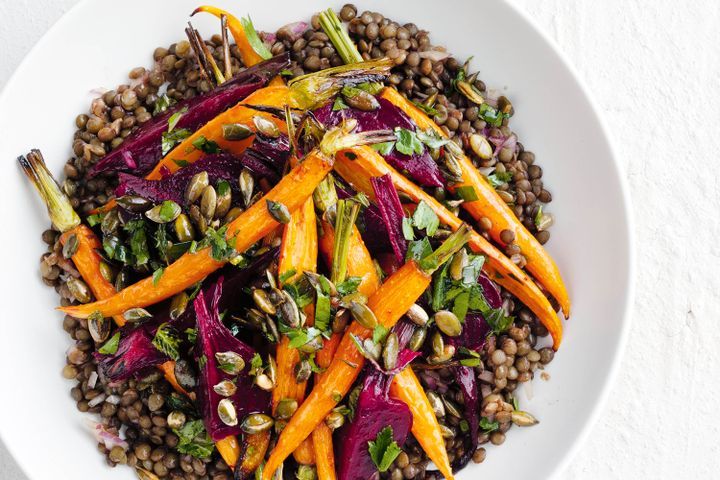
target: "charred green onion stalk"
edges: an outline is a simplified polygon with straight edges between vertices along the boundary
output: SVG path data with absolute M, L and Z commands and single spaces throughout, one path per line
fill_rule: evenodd
M 328 9 L 320 13 L 319 18 L 320 24 L 323 29 L 335 46 L 340 56 L 346 64 L 357 63 L 363 62 L 363 58 L 351 40 L 347 32 L 343 27 L 340 20 L 333 9 Z

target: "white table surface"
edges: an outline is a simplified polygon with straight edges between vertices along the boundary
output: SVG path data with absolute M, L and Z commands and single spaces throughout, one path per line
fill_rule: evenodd
M 720 424 L 717 401 L 720 397 L 720 331 L 715 324 L 720 321 L 720 249 L 710 243 L 720 237 L 720 2 L 714 0 L 654 0 L 650 1 L 628 0 L 510 0 L 529 14 L 559 45 L 588 86 L 607 119 L 633 194 L 638 257 L 637 284 L 632 330 L 621 371 L 599 423 L 561 478 L 566 479 L 707 479 L 720 477 Z M 36 40 L 78 0 L 0 0 L 0 88 Z M 0 444 L 0 480 L 27 480 L 4 448 Z

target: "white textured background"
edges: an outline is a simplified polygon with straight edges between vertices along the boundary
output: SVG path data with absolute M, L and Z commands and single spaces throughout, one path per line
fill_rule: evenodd
M 720 479 L 720 424 L 717 401 L 720 397 L 720 323 L 720 250 L 714 243 L 720 236 L 720 57 L 720 2 L 716 0 L 575 0 L 509 0 L 528 13 L 557 42 L 591 90 L 610 127 L 633 194 L 638 249 L 637 290 L 631 336 L 618 379 L 599 423 L 561 478 L 614 479 Z M 78 0 L 0 0 L 0 88 L 36 40 Z M 0 480 L 26 480 L 4 449 L 0 444 Z

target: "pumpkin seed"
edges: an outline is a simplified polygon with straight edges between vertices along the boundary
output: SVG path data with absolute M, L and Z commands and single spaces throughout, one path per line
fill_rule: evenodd
M 174 371 L 175 376 L 180 386 L 187 391 L 193 390 L 197 384 L 197 377 L 193 367 L 187 360 L 181 359 L 176 361 Z
M 87 319 L 88 329 L 91 336 L 96 343 L 104 343 L 109 337 L 111 327 L 111 323 L 98 311 L 91 314 Z
M 273 201 L 268 199 L 266 201 L 266 205 L 269 213 L 273 219 L 280 223 L 285 224 L 289 223 L 291 219 L 290 213 L 287 207 L 282 203 Z
M 537 230 L 540 231 L 546 230 L 554 224 L 554 219 L 553 215 L 546 213 L 541 213 L 541 215 L 537 218 L 535 222 Z
M 124 209 L 134 213 L 144 212 L 152 206 L 152 202 L 140 196 L 126 195 L 127 196 L 118 197 L 116 201 L 120 207 L 124 208 Z
M 129 273 L 125 270 L 121 270 L 116 276 L 114 284 L 116 291 L 120 291 L 127 287 L 130 281 L 129 277 Z
M 367 305 L 353 301 L 350 303 L 349 308 L 351 314 L 355 321 L 364 327 L 371 330 L 375 328 L 378 324 L 377 318 L 370 308 Z
M 345 416 L 341 413 L 336 411 L 332 411 L 331 413 L 326 416 L 325 421 L 326 425 L 332 430 L 335 430 L 341 427 L 345 422 Z
M 277 288 L 277 283 L 275 277 L 275 272 L 268 268 L 269 269 L 265 269 L 265 276 L 267 280 L 270 287 L 274 289 Z M 262 248 L 258 250 L 258 251 L 262 250 Z
M 106 213 L 101 223 L 101 231 L 106 235 L 110 235 L 117 232 L 118 228 L 120 224 L 120 219 L 119 214 L 117 209 L 114 209 Z
M 283 302 L 278 305 L 278 314 L 285 324 L 286 324 L 292 328 L 298 328 L 301 324 L 301 318 L 299 309 L 293 298 L 291 297 L 289 293 L 282 290 Z
M 444 351 L 445 343 L 444 345 L 444 340 L 442 336 L 439 332 L 434 332 L 432 339 L 432 350 L 435 355 L 442 355 Z
M 440 310 L 433 317 L 436 324 L 442 332 L 451 337 L 455 337 L 461 334 L 462 330 L 462 325 L 456 315 L 450 311 L 446 310 Z
M 79 246 L 79 242 L 76 234 L 72 233 L 74 234 L 69 235 L 63 246 L 62 252 L 64 259 L 70 259 L 76 252 Z
M 208 172 L 204 171 L 196 174 L 192 177 L 187 186 L 185 192 L 184 196 L 186 203 L 191 204 L 195 202 L 199 198 L 203 191 L 209 184 L 209 177 Z
M 463 416 L 458 407 L 455 403 L 448 399 L 444 396 L 441 396 L 446 412 L 453 416 L 457 418 L 461 418 Z
M 252 292 L 253 301 L 258 308 L 264 312 L 270 315 L 274 315 L 278 312 L 275 307 L 272 303 L 268 297 L 268 294 L 264 290 L 255 288 Z
M 453 439 L 456 435 L 454 430 L 446 425 L 440 424 L 440 429 L 442 437 L 446 439 Z
M 204 188 L 201 196 L 200 211 L 203 216 L 204 217 L 209 220 L 213 219 L 214 217 L 217 205 L 217 195 L 216 191 L 214 187 L 209 185 Z
M 469 100 L 477 105 L 481 105 L 484 103 L 484 99 L 476 87 L 470 83 L 466 81 L 460 81 L 456 82 L 457 89 Z
M 527 412 L 518 410 L 512 411 L 512 421 L 515 425 L 523 427 L 537 425 L 539 422 L 534 416 Z
M 232 207 L 225 216 L 222 223 L 226 224 L 231 222 L 237 218 L 243 213 L 243 209 L 239 207 Z
M 427 313 L 419 304 L 413 304 L 410 308 L 406 313 L 406 316 L 414 323 L 419 326 L 425 326 L 429 318 Z
M 261 389 L 266 391 L 270 391 L 274 388 L 274 384 L 267 374 L 260 374 L 255 377 L 255 384 Z
M 278 127 L 271 121 L 261 116 L 257 115 L 253 117 L 254 125 L 258 131 L 268 137 L 275 138 L 279 137 L 281 133 Z
M 239 186 L 243 199 L 243 203 L 246 207 L 250 206 L 254 188 L 254 179 L 251 173 L 247 169 L 243 169 L 239 176 Z
M 455 353 L 455 347 L 451 345 L 445 345 L 441 354 L 435 354 L 428 358 L 428 362 L 432 364 L 437 364 L 447 362 L 451 360 Z
M 277 363 L 275 359 L 272 355 L 268 355 L 268 366 L 266 370 L 266 374 L 273 384 L 277 384 Z
M 303 353 L 310 354 L 314 353 L 321 349 L 323 344 L 320 334 L 319 336 L 314 337 L 304 344 L 298 347 L 298 350 Z
M 499 96 L 497 100 L 498 108 L 501 112 L 507 114 L 511 116 L 514 114 L 514 109 L 512 104 L 510 100 L 505 96 Z
M 450 275 L 452 279 L 457 281 L 462 280 L 463 276 L 463 269 L 467 266 L 469 261 L 467 251 L 463 248 L 455 254 L 450 264 L 449 271 Z
M 186 422 L 186 415 L 181 411 L 176 410 L 169 413 L 167 419 L 167 423 L 170 428 L 175 429 L 179 429 L 183 427 Z
M 421 350 L 426 338 L 427 334 L 427 328 L 423 327 L 415 329 L 409 341 L 408 345 L 411 350 L 416 352 Z
M 136 467 L 136 473 L 139 479 L 142 480 L 159 480 L 159 477 L 147 470 L 138 467 L 137 469 Z
M 186 311 L 189 300 L 189 295 L 185 292 L 181 292 L 173 297 L 170 304 L 170 310 L 169 312 L 170 318 L 174 320 L 178 318 Z
M 241 428 L 245 433 L 252 434 L 260 433 L 269 430 L 273 425 L 273 419 L 267 415 L 262 414 L 258 413 L 254 413 L 247 416 L 241 425 Z
M 343 97 L 348 105 L 363 111 L 376 111 L 380 106 L 378 100 L 374 96 L 367 92 L 362 90 L 358 90 L 352 95 L 347 95 L 343 94 Z
M 182 213 L 181 207 L 175 201 L 167 200 L 147 211 L 145 214 L 149 219 L 156 223 L 161 224 L 172 222 Z
M 213 390 L 219 395 L 225 397 L 229 397 L 235 394 L 237 390 L 236 384 L 229 380 L 223 380 L 217 384 L 213 386 Z
M 218 404 L 217 410 L 219 417 L 223 423 L 229 426 L 234 426 L 238 424 L 237 412 L 234 405 L 231 400 L 227 398 L 223 398 Z
M 459 162 L 455 156 L 448 152 L 444 155 L 444 162 L 445 166 L 451 175 L 456 179 L 462 179 L 463 172 Z
M 228 212 L 231 206 L 232 198 L 232 194 L 230 186 L 228 182 L 223 180 L 223 181 L 218 182 L 217 189 L 217 197 L 215 215 L 216 218 L 224 217 Z
M 92 300 L 91 293 L 87 285 L 84 281 L 74 277 L 70 276 L 67 281 L 67 286 L 69 290 L 72 295 L 78 302 L 83 303 L 88 303 Z
M 433 391 L 427 391 L 426 394 L 430 404 L 437 418 L 441 418 L 445 416 L 446 412 L 444 404 L 442 401 L 440 395 Z
M 482 135 L 475 133 L 470 136 L 469 140 L 470 146 L 474 153 L 480 158 L 485 160 L 489 160 L 493 155 L 493 149 L 486 137 Z
M 180 242 L 188 242 L 194 240 L 194 231 L 190 220 L 187 215 L 181 214 L 175 219 L 174 226 L 175 232 L 177 237 Z
M 382 345 L 375 343 L 372 339 L 368 338 L 363 341 L 363 348 L 365 356 L 372 359 L 376 361 L 380 360 L 382 353 Z
M 236 123 L 230 124 L 222 124 L 222 133 L 223 139 L 230 141 L 237 141 L 247 139 L 255 133 L 247 126 L 242 124 Z
M 340 333 L 344 332 L 348 322 L 350 314 L 347 309 L 343 308 L 339 308 L 334 317 L 332 322 L 331 327 L 333 333 Z
M 292 417 L 292 416 L 298 408 L 298 404 L 297 400 L 290 398 L 283 398 L 277 403 L 275 418 L 282 419 L 286 420 Z
M 204 236 L 207 230 L 208 223 L 206 219 L 202 215 L 198 206 L 194 204 L 189 207 L 189 216 L 192 222 L 197 228 L 201 236 Z
M 384 366 L 386 370 L 390 370 L 394 369 L 397 365 L 398 356 L 399 352 L 399 342 L 397 334 L 395 332 L 391 332 L 387 337 L 385 343 L 382 353 L 382 357 Z
M 101 261 L 99 265 L 99 269 L 102 276 L 107 282 L 112 283 L 113 283 L 114 279 L 114 273 L 112 267 L 107 263 L 103 261 Z
M 218 368 L 229 375 L 237 375 L 245 368 L 245 362 L 241 355 L 232 351 L 227 351 L 225 352 L 216 352 L 215 357 L 218 363 Z
M 128 322 L 132 323 L 139 322 L 148 318 L 150 318 L 153 316 L 148 311 L 142 308 L 133 308 L 126 310 L 123 314 L 123 318 Z
M 311 365 L 308 361 L 303 359 L 295 365 L 294 370 L 295 376 L 297 383 L 301 383 L 306 381 L 310 378 L 312 371 Z

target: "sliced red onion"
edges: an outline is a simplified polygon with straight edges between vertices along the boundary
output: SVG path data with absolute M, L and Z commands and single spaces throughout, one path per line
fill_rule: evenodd
M 134 169 L 138 166 L 137 165 L 132 156 L 131 152 L 127 151 L 122 151 L 121 155 L 124 161 L 129 168 Z
M 277 31 L 278 35 L 292 42 L 293 42 L 300 38 L 308 28 L 308 23 L 300 21 L 287 24 L 282 27 Z
M 117 405 L 120 403 L 121 397 L 118 395 L 114 394 L 109 396 L 105 399 L 105 402 L 113 405 Z
M 492 372 L 488 370 L 484 370 L 483 372 L 478 375 L 478 379 L 484 382 L 489 384 L 494 382 L 494 376 Z
M 98 377 L 97 371 L 93 371 L 89 376 L 87 381 L 87 385 L 89 389 L 94 389 L 97 383 Z
M 271 47 L 276 41 L 276 34 L 272 32 L 260 32 L 259 34 L 265 44 L 269 47 Z
M 118 446 L 128 451 L 129 445 L 117 435 L 109 431 L 100 423 L 87 419 L 86 422 L 96 440 L 100 443 L 103 443 L 106 448 L 110 450 L 114 447 Z
M 95 397 L 88 402 L 88 406 L 91 408 L 95 407 L 99 405 L 104 402 L 107 397 L 104 393 Z
M 436 50 L 429 50 L 423 51 L 418 53 L 419 57 L 423 59 L 427 58 L 434 62 L 442 61 L 450 57 L 450 53 L 446 51 Z

